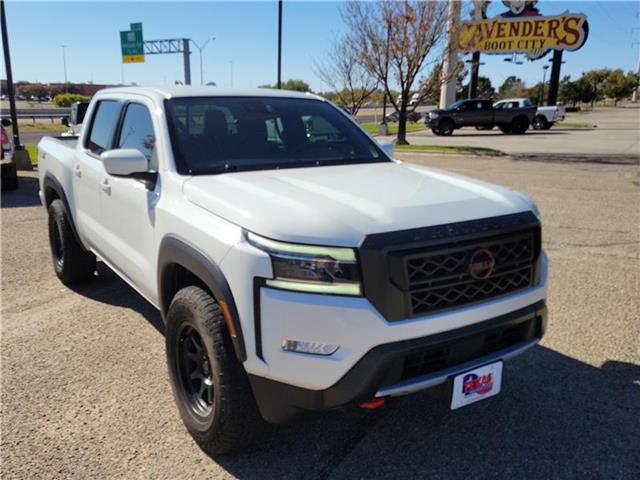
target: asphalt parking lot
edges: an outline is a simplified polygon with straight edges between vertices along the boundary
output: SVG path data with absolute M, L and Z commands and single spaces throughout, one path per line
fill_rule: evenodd
M 490 131 L 478 131 L 473 128 L 464 128 L 457 130 L 450 136 L 444 137 L 436 136 L 429 130 L 409 134 L 407 138 L 409 143 L 417 145 L 471 146 L 497 149 L 511 155 L 536 155 L 559 154 L 569 156 L 579 155 L 597 159 L 622 158 L 628 159 L 640 155 L 640 108 L 637 104 L 621 107 L 603 107 L 587 113 L 569 113 L 565 123 L 561 122 L 546 131 L 538 131 L 530 129 L 523 135 L 504 135 L 496 128 Z M 573 128 L 572 125 L 580 124 L 591 128 Z M 392 141 L 394 137 L 381 137 L 388 141 Z
M 518 478 L 640 478 L 640 229 L 640 178 L 638 164 L 602 164 L 594 162 L 535 162 L 504 158 L 401 153 L 400 158 L 515 187 L 533 197 L 542 210 L 544 245 L 550 257 L 549 328 L 542 344 L 506 365 L 501 395 L 451 413 L 443 396 L 421 393 L 393 401 L 375 414 L 341 410 L 268 431 L 255 447 L 239 455 L 211 459 L 200 451 L 183 427 L 173 401 L 165 364 L 163 330 L 160 315 L 102 264 L 93 284 L 71 291 L 58 282 L 50 265 L 45 212 L 38 204 L 35 174 L 21 174 L 21 190 L 2 195 L 2 324 L 1 328 L 2 394 L 1 478 L 242 478 L 419 478 L 423 479 Z

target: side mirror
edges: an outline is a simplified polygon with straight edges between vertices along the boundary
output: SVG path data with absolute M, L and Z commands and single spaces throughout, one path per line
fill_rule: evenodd
M 114 176 L 122 176 L 133 177 L 137 174 L 144 174 L 148 172 L 148 160 L 138 149 L 116 149 L 103 152 L 100 156 L 107 173 Z
M 383 142 L 379 143 L 380 148 L 392 159 L 394 159 L 395 151 L 395 144 L 390 142 Z
M 7 127 L 11 126 L 11 120 L 4 118 L 1 121 L 2 126 Z
M 66 126 L 69 127 L 69 119 L 68 117 L 64 117 L 61 119 L 61 123 Z

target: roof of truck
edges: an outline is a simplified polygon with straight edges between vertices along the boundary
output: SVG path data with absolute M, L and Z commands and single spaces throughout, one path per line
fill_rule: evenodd
M 234 89 L 220 88 L 213 86 L 164 86 L 160 87 L 142 86 L 127 86 L 125 87 L 117 87 L 102 89 L 97 93 L 101 95 L 110 93 L 117 94 L 136 94 L 150 96 L 159 96 L 164 98 L 181 97 L 205 97 L 209 96 L 216 97 L 220 96 L 229 97 L 271 97 L 294 98 L 312 98 L 321 99 L 323 98 L 313 94 L 286 90 L 281 90 L 264 88 L 246 89 Z

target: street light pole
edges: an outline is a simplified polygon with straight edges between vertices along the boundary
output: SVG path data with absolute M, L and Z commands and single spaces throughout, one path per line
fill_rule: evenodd
M 67 86 L 68 82 L 67 77 L 66 56 L 66 49 L 67 45 L 59 45 L 62 49 L 63 64 L 64 72 L 65 92 L 66 94 L 67 92 Z
M 192 38 L 191 41 L 198 49 L 199 51 L 200 75 L 201 85 L 203 85 L 204 84 L 203 79 L 203 51 L 211 40 L 215 41 L 216 37 L 209 37 L 204 43 L 202 46 L 198 45 Z

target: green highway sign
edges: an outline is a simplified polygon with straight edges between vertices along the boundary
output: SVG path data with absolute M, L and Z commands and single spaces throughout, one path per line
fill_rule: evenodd
M 135 23 L 130 25 L 131 30 L 125 31 L 121 31 L 120 34 L 122 58 L 123 63 L 133 63 L 144 62 L 144 47 L 142 27 L 142 23 Z

